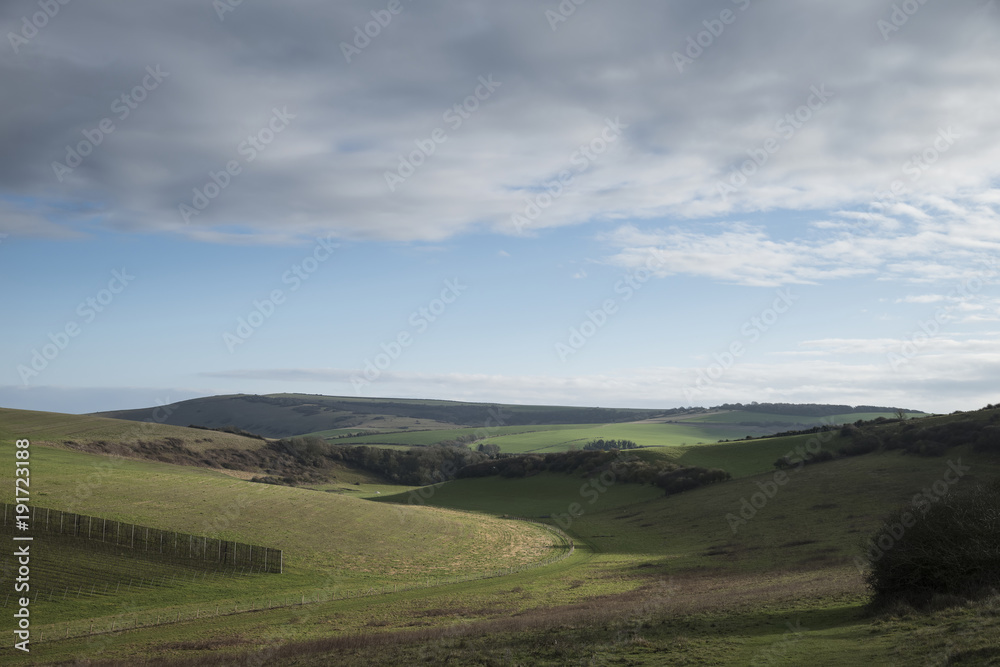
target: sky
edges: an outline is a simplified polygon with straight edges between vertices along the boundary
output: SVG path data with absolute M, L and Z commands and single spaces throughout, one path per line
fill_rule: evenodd
M 88 2 L 11 0 L 0 7 L 0 406 L 76 413 L 143 407 L 214 394 L 283 392 L 593 406 L 670 408 L 750 401 L 881 405 L 940 412 L 983 407 L 1000 399 L 1000 116 L 1000 10 L 994 0 L 681 1 L 441 2 L 430 0 Z

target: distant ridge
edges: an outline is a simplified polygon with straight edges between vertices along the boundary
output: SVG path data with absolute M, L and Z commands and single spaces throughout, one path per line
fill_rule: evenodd
M 774 403 L 728 404 L 711 408 L 642 409 L 498 404 L 422 399 L 366 398 L 297 394 L 248 395 L 236 394 L 193 399 L 158 407 L 93 413 L 97 416 L 136 421 L 154 420 L 164 424 L 210 428 L 233 427 L 272 438 L 278 438 L 339 429 L 390 431 L 443 429 L 463 427 L 618 423 L 720 410 L 739 410 L 750 412 L 816 417 L 868 412 L 895 412 L 896 408 L 885 407 Z
M 711 409 L 716 410 L 737 410 L 794 416 L 818 417 L 856 413 L 879 413 L 884 412 L 891 413 L 901 410 L 895 407 L 858 405 L 854 407 L 847 405 L 809 404 L 775 403 L 754 403 L 748 404 L 735 403 L 731 404 L 724 404 Z M 927 414 L 920 410 L 902 409 L 905 413 Z

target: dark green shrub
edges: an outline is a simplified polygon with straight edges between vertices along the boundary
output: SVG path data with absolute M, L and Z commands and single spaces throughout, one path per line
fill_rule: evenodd
M 840 455 L 846 457 L 864 455 L 875 451 L 881 447 L 882 443 L 881 439 L 877 436 L 873 434 L 862 434 L 843 447 L 839 451 Z
M 697 467 L 683 468 L 658 475 L 656 482 L 657 486 L 663 488 L 668 496 L 677 493 L 694 489 L 707 484 L 728 480 L 732 477 L 728 472 L 718 469 L 708 469 Z
M 996 426 L 988 426 L 982 430 L 974 446 L 974 450 L 978 452 L 996 452 L 1000 453 L 1000 427 Z
M 923 516 L 912 508 L 900 509 L 891 514 L 871 538 L 862 545 L 870 568 L 865 578 L 872 597 L 873 606 L 880 609 L 899 602 L 922 607 L 937 596 L 956 596 L 960 598 L 975 598 L 1000 588 L 1000 481 L 965 494 L 948 496 L 930 505 Z
M 944 456 L 947 452 L 948 447 L 943 443 L 930 440 L 921 440 L 916 442 L 913 446 L 907 449 L 912 453 L 918 454 L 922 456 Z
M 832 451 L 825 450 L 821 450 L 814 455 L 810 457 L 808 463 L 821 463 L 831 461 L 836 458 Z

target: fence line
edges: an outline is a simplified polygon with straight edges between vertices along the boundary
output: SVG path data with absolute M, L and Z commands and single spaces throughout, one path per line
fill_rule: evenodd
M 165 530 L 31 505 L 29 509 L 31 531 L 70 536 L 99 542 L 139 552 L 150 553 L 181 560 L 209 562 L 261 572 L 283 573 L 283 550 L 256 545 Z M 13 526 L 15 521 L 15 504 L 3 503 L 3 526 Z

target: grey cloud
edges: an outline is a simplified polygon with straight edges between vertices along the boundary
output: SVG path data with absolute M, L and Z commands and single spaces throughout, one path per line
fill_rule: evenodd
M 20 198 L 58 202 L 65 211 L 42 224 L 75 230 L 95 220 L 118 230 L 156 230 L 223 242 L 249 230 L 263 242 L 324 232 L 378 239 L 440 239 L 479 227 L 510 231 L 509 216 L 524 207 L 523 196 L 566 169 L 574 149 L 593 138 L 608 116 L 631 125 L 619 145 L 598 159 L 534 225 L 537 229 L 592 220 L 673 216 L 694 220 L 745 211 L 858 207 L 897 177 L 907 156 L 926 147 L 940 126 L 959 125 L 968 139 L 947 156 L 947 170 L 934 170 L 911 188 L 948 199 L 960 188 L 982 187 L 996 177 L 1000 127 L 988 112 L 998 106 L 996 16 L 975 0 L 926 4 L 885 41 L 876 24 L 892 7 L 858 0 L 834 3 L 744 2 L 587 2 L 553 32 L 544 13 L 558 3 L 410 2 L 348 65 L 340 46 L 384 4 L 354 2 L 242 3 L 220 21 L 209 2 L 189 0 L 166 4 L 70 3 L 15 54 L 9 42 L 0 45 L 0 78 L 5 100 L 0 118 L 4 157 L 0 167 L 0 228 L 22 233 L 13 216 L 37 215 Z M 836 94 L 740 191 L 724 202 L 716 186 L 773 132 L 774 121 L 803 104 L 812 86 L 825 84 Z M 383 174 L 440 126 L 449 137 L 395 193 L 387 189 Z M 737 19 L 681 74 L 672 55 L 726 8 Z M 50 165 L 108 116 L 116 128 L 60 183 Z M 441 115 L 474 91 L 478 77 L 492 74 L 504 84 L 459 129 L 448 128 Z M 185 225 L 177 209 L 233 159 L 243 167 L 207 208 Z M 115 118 L 110 103 L 142 80 L 145 67 L 159 64 L 171 75 L 124 119 Z M 265 127 L 273 108 L 287 107 L 297 118 L 251 163 L 240 152 L 241 141 Z M 23 0 L 0 7 L 0 25 L 15 33 L 38 5 Z

